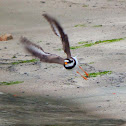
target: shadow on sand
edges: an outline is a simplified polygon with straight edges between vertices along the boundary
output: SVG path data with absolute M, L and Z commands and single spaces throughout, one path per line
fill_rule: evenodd
M 107 125 L 118 126 L 126 123 L 122 120 L 106 119 L 99 119 L 94 117 L 90 117 L 85 114 L 87 113 L 78 109 L 80 108 L 74 107 L 73 106 L 73 105 L 68 103 L 67 101 L 62 101 L 54 99 L 49 98 L 37 97 L 22 97 L 14 96 L 10 94 L 4 94 L 0 95 L 0 126 L 65 126 L 104 126 L 102 125 L 107 126 Z

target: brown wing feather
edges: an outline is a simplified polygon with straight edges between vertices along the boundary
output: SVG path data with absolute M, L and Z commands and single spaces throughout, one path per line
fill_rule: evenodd
M 67 58 L 70 58 L 71 56 L 70 47 L 68 38 L 67 34 L 64 33 L 63 29 L 57 21 L 53 18 L 46 14 L 43 14 L 43 15 L 45 18 L 50 24 L 53 31 L 56 35 L 60 37 L 63 45 L 63 49 L 66 54 L 67 54 Z
M 61 57 L 54 54 L 52 54 L 44 52 L 44 50 L 39 46 L 35 44 L 30 41 L 25 37 L 21 37 L 20 40 L 20 42 L 24 44 L 27 51 L 31 53 L 32 55 L 37 57 L 43 62 L 51 63 L 55 63 L 64 65 L 64 59 Z

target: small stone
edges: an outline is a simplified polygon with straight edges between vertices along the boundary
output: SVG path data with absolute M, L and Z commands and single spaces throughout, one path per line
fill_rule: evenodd
M 0 41 L 7 41 L 13 39 L 13 36 L 10 34 L 5 34 L 1 36 L 0 37 Z
M 98 108 L 101 108 L 103 106 L 98 106 Z
M 0 95 L 5 93 L 1 92 L 0 91 Z
M 47 102 L 44 104 L 48 105 L 50 103 Z
M 105 100 L 108 102 L 110 102 L 110 100 Z
M 118 87 L 120 87 L 120 85 L 115 86 Z
M 11 58 L 17 58 L 15 55 Z
M 40 1 L 41 3 L 45 3 L 45 1 Z
M 46 43 L 46 45 L 50 45 L 50 43 Z

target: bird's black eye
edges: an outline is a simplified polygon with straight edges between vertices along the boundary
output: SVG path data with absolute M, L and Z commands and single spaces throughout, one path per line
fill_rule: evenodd
M 72 63 L 74 61 L 70 59 L 69 58 L 69 63 Z

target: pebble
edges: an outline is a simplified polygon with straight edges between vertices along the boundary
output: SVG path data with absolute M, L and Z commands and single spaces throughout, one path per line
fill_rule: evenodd
M 120 87 L 118 84 L 116 87 Z
M 45 1 L 40 1 L 41 3 L 45 3 Z
M 48 105 L 50 103 L 47 102 L 44 104 Z
M 50 43 L 46 43 L 46 45 L 50 45 Z
M 5 93 L 1 92 L 0 91 L 0 95 Z
M 10 34 L 5 34 L 0 36 L 0 41 L 5 41 L 13 39 L 13 36 Z

